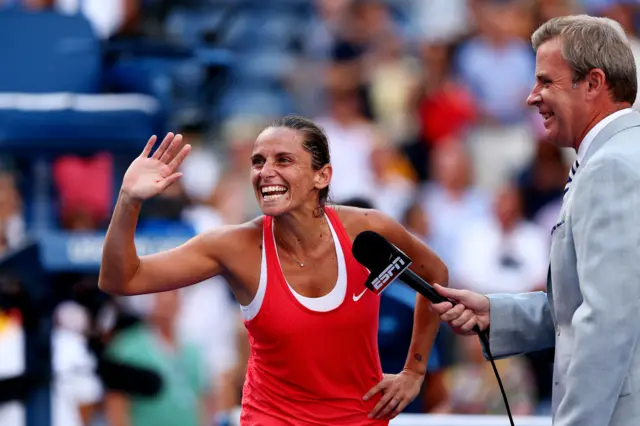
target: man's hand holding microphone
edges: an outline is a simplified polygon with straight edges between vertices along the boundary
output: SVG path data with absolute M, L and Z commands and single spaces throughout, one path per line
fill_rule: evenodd
M 440 295 L 456 303 L 454 307 L 450 302 L 432 303 L 431 308 L 433 312 L 437 313 L 442 321 L 449 323 L 456 334 L 465 335 L 473 335 L 478 334 L 473 329 L 476 324 L 481 332 L 489 328 L 490 322 L 490 302 L 488 297 L 468 290 L 462 290 L 445 287 L 435 284 L 433 287 Z

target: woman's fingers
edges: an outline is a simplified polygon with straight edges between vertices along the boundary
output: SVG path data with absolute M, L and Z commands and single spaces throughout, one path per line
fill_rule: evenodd
M 167 149 L 158 160 L 165 164 L 169 164 L 174 157 L 179 153 L 182 147 L 183 143 L 183 138 L 181 134 L 176 134 L 173 140 Z
M 140 156 L 144 158 L 148 157 L 157 139 L 156 135 L 152 135 L 149 139 L 142 152 Z
M 191 145 L 187 144 L 182 147 L 182 148 L 175 157 L 168 165 L 172 172 L 175 172 L 186 157 L 189 153 L 191 149 Z
M 154 153 L 152 157 L 154 159 L 159 160 L 165 152 L 169 147 L 175 136 L 173 133 L 169 132 L 165 137 L 161 144 L 160 145 Z

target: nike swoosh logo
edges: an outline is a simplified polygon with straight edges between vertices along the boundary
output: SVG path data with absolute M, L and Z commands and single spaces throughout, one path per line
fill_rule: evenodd
M 365 288 L 359 295 L 353 294 L 353 301 L 356 302 L 366 293 L 367 289 Z

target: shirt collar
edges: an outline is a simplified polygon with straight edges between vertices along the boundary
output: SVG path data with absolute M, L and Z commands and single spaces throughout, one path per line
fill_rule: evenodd
M 577 155 L 577 159 L 579 163 L 581 163 L 590 145 L 596 137 L 599 132 L 610 123 L 616 119 L 620 117 L 633 111 L 633 108 L 626 108 L 615 112 L 609 115 L 596 124 L 586 135 L 580 144 L 578 148 Z

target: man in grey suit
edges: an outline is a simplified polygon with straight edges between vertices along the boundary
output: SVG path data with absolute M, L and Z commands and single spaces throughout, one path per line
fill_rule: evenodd
M 640 325 L 638 321 L 640 310 L 640 114 L 630 109 L 636 98 L 637 86 L 635 63 L 623 30 L 615 21 L 581 15 L 556 18 L 542 25 L 532 36 L 532 44 L 536 53 L 536 83 L 528 99 L 529 104 L 537 107 L 543 118 L 547 139 L 562 147 L 573 147 L 577 152 L 577 159 L 569 175 L 559 219 L 553 229 L 547 292 L 483 295 L 466 290 L 459 290 L 435 286 L 441 295 L 459 303 L 454 307 L 448 302 L 432 305 L 432 309 L 459 334 L 473 334 L 472 328 L 477 324 L 481 330 L 489 330 L 490 351 L 497 358 L 555 347 L 554 382 L 552 405 L 554 426 L 640 426 Z

